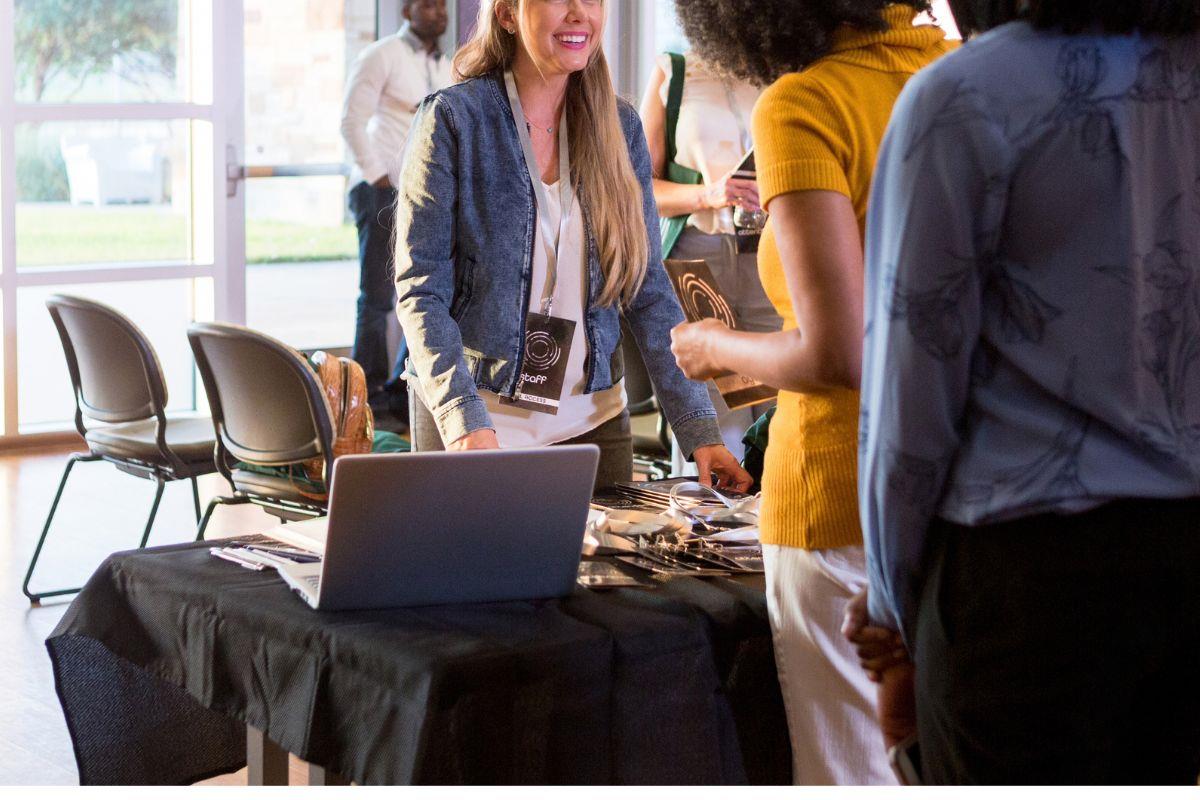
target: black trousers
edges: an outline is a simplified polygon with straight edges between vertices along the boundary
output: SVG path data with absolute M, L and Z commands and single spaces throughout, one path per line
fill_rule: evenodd
M 920 601 L 915 638 L 918 724 L 924 780 L 938 784 L 1196 784 L 1200 765 L 1200 501 L 1129 501 L 1111 503 L 1079 515 L 1045 515 L 970 529 L 940 521 L 932 526 L 931 569 Z

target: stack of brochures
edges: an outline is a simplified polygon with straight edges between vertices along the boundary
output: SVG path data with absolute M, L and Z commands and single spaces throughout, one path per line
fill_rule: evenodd
M 288 564 L 297 564 L 320 563 L 322 556 L 312 551 L 284 544 L 268 536 L 257 534 L 219 541 L 222 546 L 210 546 L 210 555 L 252 570 L 277 569 Z
M 320 562 L 324 552 L 328 520 L 327 516 L 278 526 L 261 533 L 237 537 L 213 542 L 222 545 L 210 547 L 210 552 L 213 556 L 252 570 L 277 568 L 282 564 L 303 564 Z

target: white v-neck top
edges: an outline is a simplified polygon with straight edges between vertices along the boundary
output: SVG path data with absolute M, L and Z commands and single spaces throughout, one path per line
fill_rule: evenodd
M 480 389 L 496 429 L 498 441 L 503 448 L 527 447 L 557 443 L 577 437 L 618 416 L 628 403 L 622 380 L 607 390 L 585 394 L 587 345 L 584 324 L 587 286 L 585 281 L 586 251 L 584 228 L 577 201 L 559 247 L 558 276 L 552 312 L 553 316 L 574 321 L 575 327 L 568 358 L 563 395 L 557 415 L 531 411 L 500 403 L 498 394 Z M 541 225 L 537 225 L 533 254 L 530 311 L 537 312 L 548 285 L 548 265 Z M 547 209 L 541 210 L 549 216 L 550 229 L 558 231 L 562 212 L 557 184 L 548 185 L 544 183 Z

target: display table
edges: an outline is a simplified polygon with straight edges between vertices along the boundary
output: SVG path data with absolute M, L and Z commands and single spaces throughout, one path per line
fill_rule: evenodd
M 790 782 L 790 752 L 762 590 L 727 579 L 677 579 L 651 589 L 583 590 L 557 600 L 349 612 L 312 612 L 272 571 L 254 572 L 211 557 L 204 543 L 114 554 L 96 571 L 46 642 L 83 784 L 187 784 L 246 765 L 247 726 L 305 760 L 361 784 L 694 784 Z

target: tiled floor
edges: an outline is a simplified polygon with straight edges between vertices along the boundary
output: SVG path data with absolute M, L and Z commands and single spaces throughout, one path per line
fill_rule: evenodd
M 33 608 L 21 592 L 21 583 L 69 450 L 59 450 L 0 455 L 0 677 L 0 785 L 77 784 L 73 753 L 55 691 L 44 640 L 58 622 L 73 596 L 47 599 L 43 607 Z M 112 465 L 101 462 L 77 464 L 68 484 L 33 583 L 33 590 L 80 585 L 109 552 L 136 547 L 153 495 L 153 483 L 118 472 Z M 168 483 L 150 541 L 151 545 L 187 541 L 194 536 L 195 522 L 188 482 Z M 245 531 L 273 524 L 272 519 L 253 507 L 219 508 L 210 527 L 210 536 Z M 220 477 L 209 476 L 201 480 L 201 503 L 228 488 Z M 214 783 L 245 783 L 244 773 L 214 779 Z M 300 762 L 293 762 L 293 783 L 303 782 Z

